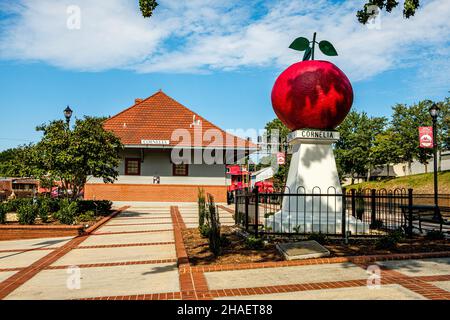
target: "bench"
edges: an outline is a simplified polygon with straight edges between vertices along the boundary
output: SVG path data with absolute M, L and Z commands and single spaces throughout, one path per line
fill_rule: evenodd
M 411 218 L 411 222 L 418 221 L 419 225 L 418 229 L 422 234 L 422 222 L 427 222 L 439 224 L 440 228 L 438 229 L 442 232 L 443 225 L 450 226 L 450 222 L 442 217 L 443 212 L 450 213 L 450 207 L 437 207 L 433 205 L 411 205 L 411 211 L 412 215 Z M 400 207 L 405 218 L 406 229 L 409 225 L 410 219 L 409 211 L 410 207 L 407 205 L 400 206 Z

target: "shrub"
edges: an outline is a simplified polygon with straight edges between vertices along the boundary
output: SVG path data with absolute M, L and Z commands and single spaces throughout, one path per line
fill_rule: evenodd
M 49 214 L 51 211 L 51 210 L 49 202 L 45 201 L 41 201 L 39 204 L 38 209 L 38 214 L 40 218 L 43 223 L 47 223 L 48 222 Z
M 30 203 L 31 204 L 23 204 L 17 208 L 17 213 L 19 224 L 30 225 L 34 224 L 35 221 L 37 216 L 37 208 L 39 208 L 35 205 Z
M 445 235 L 442 231 L 436 230 L 430 230 L 428 231 L 427 232 L 425 238 L 429 240 L 443 240 L 445 239 Z
M 199 227 L 199 231 L 202 237 L 205 238 L 209 238 L 210 228 L 208 225 L 205 224 Z
M 0 203 L 0 224 L 2 224 L 6 222 L 6 213 L 7 213 L 6 209 L 6 205 L 4 203 Z
M 6 211 L 9 212 L 18 212 L 19 207 L 23 206 L 24 205 L 31 205 L 33 202 L 34 201 L 30 198 L 15 198 L 17 199 L 13 199 L 6 202 Z
M 226 247 L 232 244 L 231 243 L 231 242 L 226 235 L 221 235 L 220 240 L 221 245 L 222 247 Z
M 396 247 L 398 241 L 393 237 L 389 235 L 385 235 L 377 240 L 375 244 L 376 249 L 392 249 Z
M 307 239 L 310 240 L 314 240 L 318 242 L 318 243 L 322 245 L 327 243 L 328 242 L 328 238 L 325 234 L 318 232 L 320 233 L 313 233 L 309 234 Z
M 245 246 L 249 249 L 254 250 L 258 250 L 263 248 L 264 247 L 264 243 L 262 239 L 263 238 L 257 238 L 253 236 L 250 236 L 246 238 L 245 242 Z
M 404 234 L 402 230 L 398 229 L 398 230 L 392 232 L 378 239 L 375 244 L 376 249 L 378 249 L 387 250 L 396 248 L 398 243 L 404 236 Z
M 210 194 L 208 194 L 208 211 L 207 220 L 210 228 L 209 235 L 209 247 L 211 251 L 215 256 L 219 256 L 221 254 L 220 227 L 219 215 L 214 201 L 214 197 Z
M 67 199 L 63 199 L 60 203 L 60 207 L 59 211 L 54 214 L 54 217 L 61 222 L 61 223 L 70 225 L 74 223 L 76 217 L 78 212 L 77 202 L 76 201 L 72 201 L 72 202 Z
M 198 190 L 198 206 L 199 224 L 199 228 L 201 228 L 204 226 L 205 222 L 205 218 L 207 210 L 206 207 L 206 203 L 204 189 L 200 188 Z
M 93 211 L 87 211 L 87 212 L 80 214 L 76 219 L 76 221 L 77 223 L 91 221 L 95 219 L 95 212 Z

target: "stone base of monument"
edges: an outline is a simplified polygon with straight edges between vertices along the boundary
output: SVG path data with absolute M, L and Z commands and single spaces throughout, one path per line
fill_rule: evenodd
M 342 233 L 342 189 L 337 170 L 332 144 L 339 140 L 339 133 L 335 131 L 303 130 L 292 131 L 287 140 L 292 146 L 293 152 L 284 194 L 282 202 L 282 208 L 266 221 L 268 226 L 275 232 L 305 233 L 316 232 L 338 234 Z M 360 233 L 369 233 L 369 225 L 347 214 L 345 218 L 345 232 Z
M 291 243 L 281 243 L 276 245 L 276 247 L 286 260 L 294 260 L 316 258 L 324 257 L 330 255 L 330 251 L 321 245 L 317 241 L 312 240 L 308 241 L 303 241 Z

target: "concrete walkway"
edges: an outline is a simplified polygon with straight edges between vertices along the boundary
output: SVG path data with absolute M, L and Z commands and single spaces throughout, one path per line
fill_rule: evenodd
M 181 234 L 183 228 L 198 227 L 196 203 L 179 203 L 175 205 L 168 203 L 119 203 L 115 206 L 129 205 L 130 207 L 113 218 L 87 237 L 22 240 L 14 241 L 0 241 L 0 297 L 7 299 L 246 299 L 254 300 L 269 299 L 450 299 L 450 258 L 436 258 L 416 260 L 382 261 L 375 263 L 328 263 L 324 260 L 311 260 L 308 265 L 295 265 L 279 262 L 264 266 L 256 264 L 250 266 L 236 265 L 210 270 L 189 266 Z M 381 286 L 367 285 L 373 274 L 367 272 L 368 266 L 379 271 Z M 234 220 L 228 210 L 219 210 L 222 224 L 231 226 Z M 10 285 L 21 272 L 24 276 L 19 284 Z M 30 277 L 26 277 L 29 271 L 33 271 Z

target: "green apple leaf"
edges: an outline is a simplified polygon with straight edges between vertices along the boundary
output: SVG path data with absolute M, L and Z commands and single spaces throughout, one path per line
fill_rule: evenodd
M 309 60 L 311 56 L 312 52 L 312 51 L 310 47 L 308 47 L 305 52 L 303 59 L 303 61 Z
M 289 47 L 290 48 L 299 51 L 303 51 L 309 48 L 309 40 L 303 37 L 299 37 L 293 41 Z
M 338 54 L 333 45 L 329 42 L 325 40 L 321 41 L 320 40 L 319 47 L 320 49 L 325 55 L 330 56 L 337 56 Z

